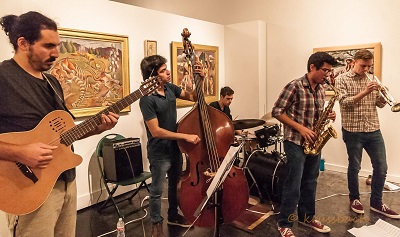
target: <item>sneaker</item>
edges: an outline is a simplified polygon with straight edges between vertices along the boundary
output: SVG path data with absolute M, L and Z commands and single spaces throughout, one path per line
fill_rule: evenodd
M 192 223 L 191 223 L 184 218 L 183 216 L 178 214 L 175 218 L 170 218 L 169 216 L 167 224 L 170 225 L 172 225 L 184 227 L 190 227 Z
M 320 221 L 316 220 L 313 219 L 313 220 L 306 223 L 307 222 L 303 222 L 299 221 L 299 223 L 305 226 L 310 227 L 317 231 L 321 233 L 327 233 L 331 231 L 330 227 L 327 226 L 321 223 Z
M 356 213 L 360 214 L 364 214 L 364 210 L 362 205 L 359 199 L 354 199 L 350 204 L 350 206 L 351 210 L 355 212 Z
M 372 205 L 372 203 L 370 209 L 375 212 L 379 213 L 391 218 L 396 219 L 400 219 L 400 215 L 394 211 L 390 209 L 387 205 L 383 204 L 379 205 Z
M 158 222 L 160 223 L 153 224 L 152 227 L 152 235 L 150 236 L 155 237 L 166 237 L 163 232 L 163 226 L 162 222 Z
M 295 236 L 292 231 L 291 228 L 279 227 L 278 225 L 278 231 L 280 232 L 281 236 L 282 237 L 295 237 Z

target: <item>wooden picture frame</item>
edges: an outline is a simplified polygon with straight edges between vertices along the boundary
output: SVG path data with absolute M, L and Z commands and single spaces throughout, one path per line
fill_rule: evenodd
M 205 99 L 207 103 L 209 103 L 218 100 L 219 86 L 218 88 L 219 80 L 218 75 L 219 64 L 218 51 L 218 47 L 214 46 L 210 46 L 194 44 L 193 45 L 195 52 L 203 66 L 205 73 L 205 77 L 203 83 L 203 90 Z M 182 42 L 172 42 L 172 61 L 171 59 L 172 67 L 172 83 L 190 92 L 195 89 L 193 75 L 191 74 L 192 70 L 188 69 L 188 64 L 183 51 L 184 50 Z M 177 107 L 183 107 L 192 106 L 194 102 L 178 99 L 177 100 Z
M 129 89 L 130 83 L 129 79 L 128 44 L 128 36 L 69 29 L 60 28 L 58 32 L 60 36 L 60 53 L 49 72 L 58 79 L 63 89 L 65 104 L 75 117 L 81 117 L 93 115 L 129 94 Z M 129 106 L 120 112 L 131 111 Z
M 367 49 L 371 51 L 374 55 L 374 64 L 371 68 L 371 72 L 381 80 L 381 44 L 379 41 L 378 43 L 362 44 L 358 45 L 340 46 L 330 47 L 314 48 L 312 52 L 317 52 L 319 51 L 326 52 L 332 56 L 337 60 L 339 64 L 332 69 L 334 69 L 333 74 L 333 85 L 334 83 L 334 79 L 339 75 L 351 69 L 352 67 L 352 62 L 354 55 L 358 50 L 363 49 Z M 326 87 L 326 95 L 332 95 L 334 94 L 330 88 Z
M 153 55 L 156 55 L 157 53 L 157 41 L 149 40 L 145 40 L 144 43 L 144 51 L 145 57 Z

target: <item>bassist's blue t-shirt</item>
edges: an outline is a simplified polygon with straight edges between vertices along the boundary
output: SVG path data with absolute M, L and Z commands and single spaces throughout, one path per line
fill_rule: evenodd
M 139 104 L 144 120 L 147 121 L 156 118 L 158 119 L 159 127 L 173 132 L 177 132 L 177 119 L 176 100 L 180 95 L 183 89 L 171 83 L 166 83 L 164 89 L 165 95 L 158 94 L 157 91 L 150 95 L 141 98 Z M 180 154 L 176 140 L 161 139 L 153 137 L 145 123 L 148 140 L 147 146 L 148 158 L 153 159 L 158 159 L 168 157 L 174 157 Z

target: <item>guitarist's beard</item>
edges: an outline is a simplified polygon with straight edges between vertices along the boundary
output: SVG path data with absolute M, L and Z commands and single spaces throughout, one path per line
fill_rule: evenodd
M 35 71 L 42 72 L 47 71 L 52 67 L 53 63 L 56 59 L 56 57 L 52 56 L 51 56 L 47 59 L 43 61 L 38 55 L 34 53 L 31 47 L 30 46 L 29 51 L 27 57 L 28 57 L 28 61 L 31 66 Z

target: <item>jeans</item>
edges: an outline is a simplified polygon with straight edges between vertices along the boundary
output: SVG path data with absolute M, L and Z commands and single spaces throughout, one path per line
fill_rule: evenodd
M 312 220 L 315 214 L 315 200 L 317 183 L 317 179 L 319 175 L 319 171 L 320 155 L 312 156 L 314 155 L 305 155 L 303 147 L 289 141 L 284 141 L 284 148 L 287 158 L 286 170 L 287 172 L 287 178 L 285 182 L 282 195 L 281 208 L 279 216 L 278 225 L 281 227 L 290 228 L 293 226 L 293 222 L 298 220 L 304 222 L 308 222 Z M 295 214 L 296 207 L 298 204 L 298 215 Z
M 342 128 L 343 135 L 343 139 L 346 145 L 348 156 L 348 170 L 347 174 L 348 178 L 348 187 L 350 200 L 358 199 L 360 198 L 358 178 L 359 170 L 361 169 L 362 151 L 364 148 L 370 158 L 373 169 L 373 176 L 371 186 L 371 191 L 370 204 L 375 205 L 381 205 L 382 201 L 382 193 L 387 172 L 386 151 L 383 137 L 380 130 L 372 132 L 348 132 Z
M 168 201 L 169 205 L 168 212 L 168 218 L 174 218 L 178 213 L 178 209 L 177 186 L 182 170 L 182 159 L 181 155 L 177 155 L 173 156 L 169 155 L 161 158 L 160 157 L 154 158 L 149 157 L 150 165 L 150 169 L 152 176 L 152 182 L 149 188 L 150 192 L 149 208 L 150 212 L 151 222 L 154 224 L 159 223 L 163 221 L 163 217 L 161 215 L 161 199 L 163 192 L 164 187 L 164 183 L 166 179 L 166 174 L 168 174 Z

